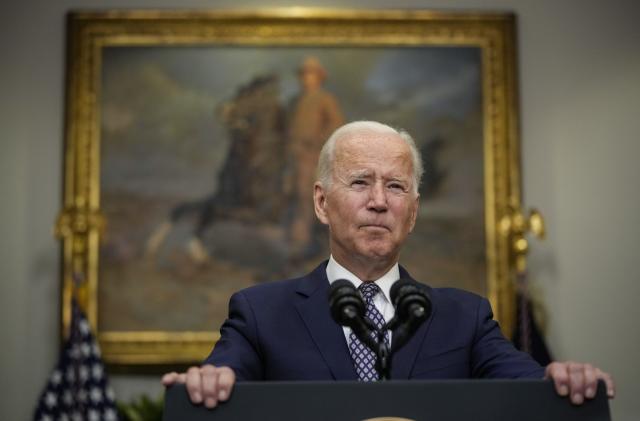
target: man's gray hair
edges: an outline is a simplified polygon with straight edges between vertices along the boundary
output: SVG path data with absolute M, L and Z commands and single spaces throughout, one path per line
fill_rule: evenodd
M 333 165 L 335 158 L 335 147 L 337 140 L 356 133 L 369 132 L 384 134 L 394 134 L 399 136 L 409 147 L 411 153 L 413 173 L 413 186 L 414 194 L 417 194 L 421 181 L 424 172 L 422 158 L 412 137 L 407 131 L 400 129 L 396 129 L 385 124 L 373 121 L 354 121 L 337 128 L 325 143 L 320 153 L 317 168 L 317 179 L 326 189 L 331 185 Z

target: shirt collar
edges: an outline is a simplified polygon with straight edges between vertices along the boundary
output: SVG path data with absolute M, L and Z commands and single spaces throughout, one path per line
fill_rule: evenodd
M 340 279 L 346 279 L 352 282 L 357 289 L 363 282 L 355 275 L 341 265 L 331 256 L 326 268 L 326 273 L 330 284 Z M 391 302 L 390 297 L 390 287 L 398 280 L 400 275 L 399 270 L 399 266 L 396 262 L 388 272 L 378 279 L 374 280 L 374 281 L 378 286 L 383 294 L 384 298 L 389 302 Z

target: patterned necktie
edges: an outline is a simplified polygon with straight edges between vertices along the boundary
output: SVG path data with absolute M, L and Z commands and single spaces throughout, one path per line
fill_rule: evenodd
M 379 374 L 375 368 L 376 358 L 375 353 L 359 340 L 352 330 L 349 337 L 350 341 L 349 346 L 354 365 L 360 381 L 375 381 L 379 379 Z M 363 282 L 358 289 L 361 293 L 365 301 L 366 307 L 365 317 L 369 318 L 379 330 L 385 323 L 383 316 L 375 306 L 373 300 L 374 296 L 381 290 L 374 282 Z M 388 332 L 385 332 L 385 342 L 389 344 Z M 375 333 L 371 336 L 377 341 Z

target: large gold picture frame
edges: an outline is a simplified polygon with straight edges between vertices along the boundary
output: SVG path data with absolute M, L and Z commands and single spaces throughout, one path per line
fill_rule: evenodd
M 367 11 L 288 8 L 284 9 L 252 12 L 241 11 L 137 11 L 73 12 L 68 17 L 68 53 L 66 135 L 64 169 L 64 204 L 56 228 L 63 245 L 62 323 L 65 335 L 69 327 L 72 295 L 76 296 L 97 334 L 106 361 L 115 364 L 165 364 L 199 362 L 208 354 L 219 335 L 214 329 L 117 329 L 103 328 L 99 316 L 101 274 L 106 261 L 102 256 L 101 246 L 113 225 L 105 206 L 102 187 L 107 147 L 103 128 L 106 50 L 120 48 L 233 48 L 269 49 L 304 48 L 324 49 L 349 47 L 353 49 L 380 48 L 470 48 L 478 52 L 481 149 L 481 183 L 484 201 L 482 211 L 484 255 L 481 264 L 484 272 L 477 276 L 487 284 L 481 288 L 492 304 L 496 318 L 507 335 L 512 332 L 515 322 L 515 296 L 513 283 L 517 255 L 512 246 L 518 233 L 514 231 L 521 204 L 516 76 L 515 18 L 510 14 L 449 13 L 422 11 Z M 162 317 L 171 317 L 172 312 L 184 312 L 190 309 L 167 306 Z

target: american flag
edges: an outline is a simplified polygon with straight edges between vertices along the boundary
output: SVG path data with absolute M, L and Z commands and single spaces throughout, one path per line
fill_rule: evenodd
M 40 397 L 34 416 L 34 421 L 115 421 L 119 419 L 113 390 L 109 387 L 98 344 L 93 335 L 89 323 L 77 304 L 73 299 L 72 306 L 72 318 L 69 338 L 65 343 L 57 365 L 50 377 L 45 388 Z

